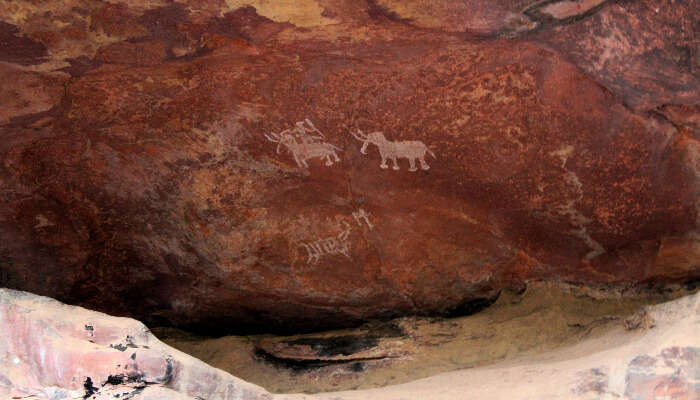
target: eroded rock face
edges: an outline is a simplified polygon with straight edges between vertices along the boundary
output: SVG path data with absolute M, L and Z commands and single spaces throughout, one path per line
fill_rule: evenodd
M 0 382 L 0 394 L 3 398 L 98 399 L 116 399 L 121 397 L 131 399 L 152 400 L 212 398 L 226 400 L 268 400 L 272 398 L 263 388 L 245 382 L 161 343 L 139 321 L 113 317 L 100 313 L 62 304 L 52 299 L 6 289 L 0 289 Z
M 653 328 L 656 322 L 640 309 L 645 303 L 672 300 L 668 295 L 681 296 L 682 292 L 655 291 L 633 294 L 628 290 L 614 290 L 536 282 L 530 283 L 522 294 L 503 291 L 496 302 L 479 313 L 455 318 L 403 317 L 386 321 L 374 321 L 360 327 L 290 336 L 261 335 L 208 338 L 190 334 L 174 328 L 154 328 L 153 333 L 167 344 L 247 381 L 261 386 L 275 393 L 314 393 L 330 391 L 362 390 L 406 383 L 447 372 L 516 362 L 541 356 L 551 361 L 551 355 L 543 356 L 583 342 L 608 343 L 611 339 L 618 343 L 633 339 L 639 332 Z M 423 395 L 406 398 L 430 398 Z M 653 293 L 653 299 L 645 297 Z
M 219 399 L 223 400 L 420 399 L 427 398 L 447 400 L 469 398 L 514 399 L 549 398 L 554 399 L 643 399 L 668 397 L 685 400 L 697 399 L 697 375 L 700 370 L 700 342 L 696 334 L 700 319 L 700 295 L 697 294 L 643 309 L 622 328 L 564 349 L 546 353 L 511 364 L 492 365 L 485 368 L 473 368 L 446 373 L 404 384 L 366 390 L 313 394 L 271 394 L 259 387 L 245 382 L 165 345 L 152 336 L 143 324 L 131 319 L 113 317 L 24 292 L 0 288 L 0 397 L 13 399 L 170 400 Z M 335 343 L 332 351 L 324 346 L 316 347 L 329 359 L 339 360 L 355 354 L 361 356 L 378 354 L 356 346 L 337 348 Z M 286 352 L 293 351 L 294 357 L 311 355 L 298 340 Z M 382 348 L 407 346 L 397 341 L 391 347 L 387 341 L 392 332 L 384 332 Z M 347 354 L 332 354 L 336 349 Z M 444 329 L 439 322 L 433 328 Z
M 679 2 L 657 19 L 654 2 L 557 2 L 546 6 L 509 1 L 465 1 L 425 8 L 422 2 L 308 0 L 292 8 L 254 1 L 75 1 L 67 2 L 6 1 L 0 12 L 10 44 L 3 53 L 0 125 L 0 258 L 3 284 L 159 324 L 225 331 L 350 325 L 364 319 L 400 314 L 457 312 L 528 279 L 553 279 L 587 283 L 612 283 L 681 281 L 699 277 L 699 167 L 697 56 L 691 37 L 697 30 L 696 2 Z M 474 12 L 464 23 L 452 20 L 453 8 Z
M 467 369 L 438 375 L 405 384 L 367 390 L 335 392 L 312 395 L 293 395 L 279 396 L 285 400 L 342 400 L 367 399 L 392 400 L 429 398 L 439 400 L 448 400 L 468 398 L 486 398 L 498 400 L 543 398 L 556 400 L 615 399 L 635 400 L 671 398 L 685 400 L 696 399 L 700 394 L 697 383 L 697 375 L 700 371 L 700 340 L 694 333 L 700 324 L 700 297 L 696 294 L 671 302 L 645 308 L 646 329 L 636 335 L 617 332 L 561 350 L 544 354 L 538 358 L 480 368 Z

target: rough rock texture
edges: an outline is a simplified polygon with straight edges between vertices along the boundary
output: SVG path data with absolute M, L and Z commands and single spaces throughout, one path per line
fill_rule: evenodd
M 479 313 L 453 318 L 403 317 L 385 321 L 376 321 L 354 328 L 289 336 L 253 335 L 208 338 L 171 328 L 154 328 L 153 333 L 163 342 L 244 380 L 261 386 L 274 393 L 314 393 L 369 389 L 409 382 L 447 372 L 485 366 L 522 359 L 568 347 L 586 340 L 617 338 L 621 340 L 630 339 L 648 322 L 637 313 L 643 305 L 663 303 L 693 293 L 667 287 L 662 291 L 646 291 L 598 289 L 553 283 L 529 283 L 523 294 L 503 291 L 496 302 Z
M 141 323 L 62 304 L 52 299 L 0 288 L 0 394 L 3 398 L 32 399 L 159 400 L 202 399 L 221 400 L 276 399 L 280 400 L 423 399 L 451 400 L 473 398 L 520 400 L 531 399 L 664 399 L 695 400 L 700 394 L 697 381 L 700 370 L 700 337 L 696 334 L 700 326 L 700 293 L 648 308 L 626 322 L 627 334 L 616 331 L 563 350 L 508 364 L 462 370 L 404 384 L 369 390 L 308 395 L 274 395 L 181 353 L 155 339 Z
M 473 301 L 492 297 L 503 287 L 518 287 L 526 279 L 552 279 L 594 284 L 681 281 L 700 277 L 700 139 L 698 135 L 698 2 L 676 0 L 671 7 L 661 0 L 550 2 L 460 0 L 455 2 L 314 0 L 286 3 L 251 0 L 143 1 L 130 0 L 4 1 L 0 1 L 0 260 L 0 285 L 39 293 L 156 324 L 225 331 L 350 325 L 365 319 L 403 314 L 457 313 L 470 309 Z
M 351 400 L 355 399 L 392 400 L 417 399 L 452 400 L 461 399 L 526 400 L 532 399 L 565 400 L 610 400 L 617 399 L 632 400 L 665 399 L 692 400 L 700 398 L 698 379 L 700 372 L 700 337 L 696 334 L 700 328 L 700 295 L 696 294 L 675 301 L 648 308 L 641 316 L 637 326 L 644 331 L 632 339 L 620 339 L 625 336 L 617 332 L 556 352 L 510 364 L 458 371 L 439 375 L 405 384 L 369 390 L 328 393 L 313 395 L 296 395 L 280 396 L 280 400 Z
M 140 322 L 130 319 L 113 317 L 100 313 L 62 304 L 52 299 L 6 289 L 0 289 L 0 397 L 4 399 L 108 399 L 159 400 L 180 399 L 269 400 L 273 397 L 260 387 L 245 382 L 161 343 Z

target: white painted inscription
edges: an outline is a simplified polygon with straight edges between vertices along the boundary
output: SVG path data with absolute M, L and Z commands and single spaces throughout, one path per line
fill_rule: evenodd
M 350 132 L 354 137 L 363 143 L 361 150 L 361 154 L 367 154 L 366 150 L 369 144 L 373 144 L 377 146 L 382 160 L 380 166 L 383 169 L 389 168 L 386 161 L 390 159 L 393 163 L 392 169 L 396 170 L 400 169 L 397 162 L 397 158 L 406 158 L 409 162 L 409 171 L 417 171 L 416 160 L 420 163 L 421 169 L 426 170 L 430 169 L 429 165 L 426 163 L 425 158 L 426 153 L 430 154 L 433 158 L 436 158 L 435 154 L 421 141 L 391 141 L 387 140 L 382 132 L 375 132 L 364 134 L 359 128 L 356 133 Z
M 348 239 L 351 232 L 351 226 L 345 221 L 343 221 L 345 229 L 337 235 L 328 237 L 308 243 L 300 243 L 306 249 L 308 256 L 307 263 L 316 264 L 320 260 L 322 256 L 329 255 L 342 255 L 350 259 L 350 247 Z
M 309 119 L 305 119 L 296 123 L 294 127 L 285 130 L 278 134 L 273 132 L 268 135 L 264 135 L 268 140 L 277 143 L 277 154 L 280 154 L 282 146 L 286 147 L 288 151 L 292 154 L 299 168 L 308 168 L 307 160 L 317 158 L 326 159 L 325 165 L 329 167 L 340 160 L 336 151 L 342 151 L 342 149 L 327 142 L 324 134 L 317 129 Z
M 353 212 L 352 214 L 358 226 L 362 227 L 362 220 L 364 219 L 369 229 L 372 230 L 374 226 L 373 226 L 369 220 L 369 216 L 372 214 L 367 213 L 364 209 L 360 208 L 357 212 Z

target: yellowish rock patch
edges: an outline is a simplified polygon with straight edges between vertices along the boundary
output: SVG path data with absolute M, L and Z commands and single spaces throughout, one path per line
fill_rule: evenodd
M 299 27 L 308 27 L 328 25 L 336 23 L 338 21 L 322 16 L 324 10 L 315 0 L 225 0 L 231 10 L 246 6 L 253 6 L 259 14 L 278 22 L 288 22 Z

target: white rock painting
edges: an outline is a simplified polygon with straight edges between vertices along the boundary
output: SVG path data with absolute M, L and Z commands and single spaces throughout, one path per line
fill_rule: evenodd
M 336 152 L 343 150 L 338 147 L 326 142 L 326 138 L 324 134 L 317 129 L 309 119 L 305 119 L 296 123 L 294 127 L 285 130 L 278 134 L 273 132 L 269 134 L 264 135 L 268 140 L 278 144 L 276 152 L 280 154 L 283 146 L 292 154 L 296 163 L 299 168 L 308 168 L 307 160 L 317 158 L 326 159 L 325 165 L 330 166 L 341 160 Z
M 374 226 L 372 224 L 369 219 L 369 216 L 372 214 L 367 213 L 364 209 L 360 208 L 357 212 L 353 212 L 352 214 L 358 226 L 362 227 L 362 220 L 364 220 L 370 230 L 372 230 Z
M 307 250 L 307 263 L 314 265 L 318 263 L 323 256 L 341 255 L 350 259 L 352 258 L 350 254 L 351 246 L 349 239 L 352 229 L 350 223 L 346 220 L 342 220 L 340 228 L 341 232 L 336 235 L 327 237 L 310 242 L 303 242 L 299 244 Z M 366 227 L 371 231 L 374 227 L 369 218 L 372 215 L 361 208 L 356 211 L 351 213 L 357 225 L 361 228 Z M 349 219 L 349 216 L 345 218 Z
M 393 164 L 392 170 L 400 170 L 397 160 L 399 158 L 406 158 L 409 162 L 409 171 L 417 171 L 416 160 L 420 163 L 421 169 L 426 170 L 430 169 L 429 165 L 426 163 L 425 158 L 426 153 L 430 154 L 433 158 L 436 158 L 435 154 L 421 141 L 391 141 L 387 139 L 382 132 L 374 132 L 365 134 L 359 128 L 356 133 L 351 131 L 352 136 L 363 143 L 361 150 L 361 154 L 367 154 L 367 149 L 370 143 L 376 145 L 379 151 L 381 158 L 380 168 L 385 169 L 390 168 L 387 164 L 387 160 L 391 160 Z
M 350 247 L 348 239 L 351 232 L 351 227 L 346 221 L 342 221 L 345 229 L 335 236 L 331 236 L 311 242 L 300 244 L 306 249 L 308 256 L 307 262 L 311 264 L 316 264 L 324 255 L 342 255 L 350 259 Z

